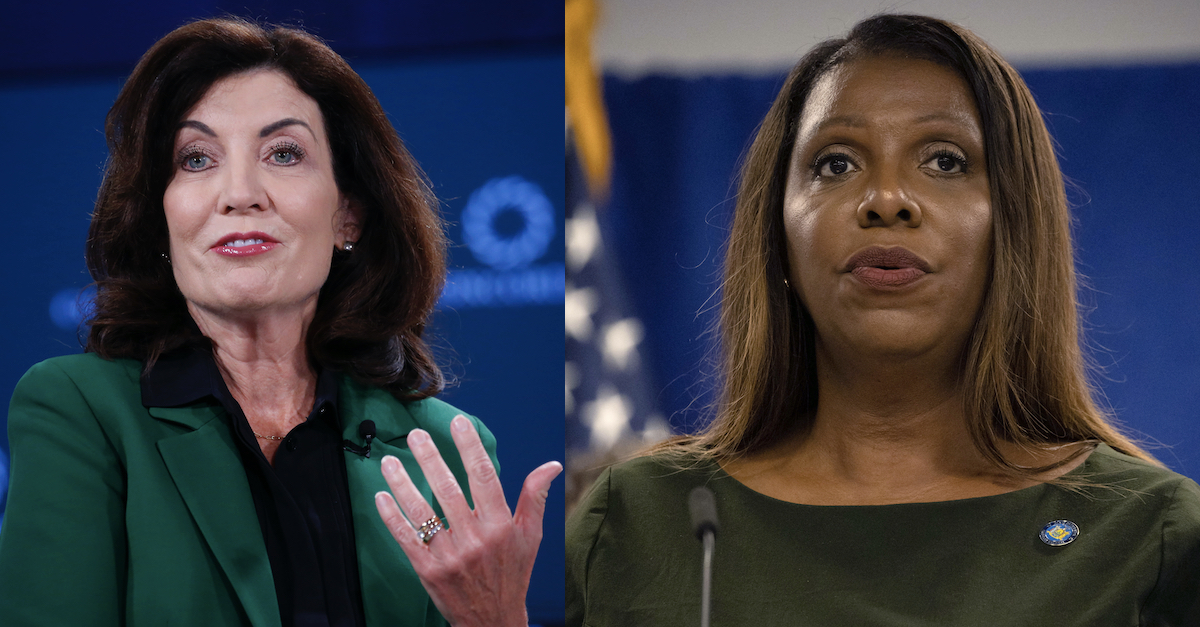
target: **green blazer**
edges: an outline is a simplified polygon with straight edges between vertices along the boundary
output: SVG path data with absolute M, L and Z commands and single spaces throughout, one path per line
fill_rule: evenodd
M 0 625 L 161 625 L 209 627 L 216 625 L 279 626 L 280 619 L 271 570 L 246 475 L 224 411 L 216 402 L 177 408 L 145 408 L 140 401 L 140 361 L 107 361 L 91 353 L 52 359 L 33 366 L 17 385 L 8 414 L 11 461 L 10 489 L 0 543 Z M 449 422 L 459 411 L 436 399 L 402 403 L 383 390 L 364 386 L 344 376 L 339 401 L 346 439 L 358 442 L 357 427 L 361 419 L 373 419 L 378 430 L 369 459 L 346 451 L 345 456 L 365 617 L 369 625 L 410 626 L 445 625 L 404 554 L 378 516 L 372 496 L 387 487 L 379 462 L 388 453 L 398 458 L 431 503 L 431 491 L 406 444 L 405 436 L 417 426 L 429 432 L 465 491 L 469 490 L 463 466 L 450 435 Z M 489 431 L 472 418 L 494 462 L 495 441 Z

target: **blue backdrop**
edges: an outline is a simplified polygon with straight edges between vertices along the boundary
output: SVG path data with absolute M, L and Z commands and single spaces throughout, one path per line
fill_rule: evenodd
M 1164 462 L 1181 473 L 1200 479 L 1200 324 L 1200 274 L 1191 267 L 1200 252 L 1195 226 L 1200 204 L 1200 64 L 1024 71 L 1060 147 L 1061 166 L 1074 184 L 1069 192 L 1077 222 L 1078 269 L 1087 279 L 1083 294 L 1091 352 L 1102 368 L 1095 382 L 1120 420 Z M 692 429 L 710 400 L 710 369 L 702 365 L 712 346 L 705 332 L 713 320 L 720 256 L 733 203 L 735 167 L 783 81 L 783 73 L 761 77 L 717 76 L 694 78 L 652 76 L 636 80 L 607 77 L 604 85 L 614 136 L 615 171 L 611 201 L 600 216 L 607 244 L 646 331 L 640 350 L 660 407 L 676 429 Z
M 316 9 L 324 3 L 259 3 L 241 14 L 281 21 L 298 19 L 345 55 L 374 90 L 406 144 L 426 170 L 450 222 L 452 268 L 449 286 L 429 331 L 447 369 L 461 381 L 442 398 L 484 419 L 497 437 L 505 492 L 513 507 L 526 474 L 548 459 L 562 460 L 563 424 L 561 418 L 563 255 L 562 5 L 558 2 L 480 3 L 447 3 L 376 3 L 363 1 Z M 86 231 L 106 155 L 103 133 L 104 116 L 137 58 L 153 41 L 188 19 L 223 13 L 215 3 L 190 4 L 185 12 L 142 1 L 120 11 L 27 6 L 6 8 L 0 47 L 0 179 L 11 242 L 0 249 L 5 299 L 1 299 L 0 396 L 7 399 L 20 376 L 34 363 L 53 356 L 79 352 L 77 298 L 90 281 L 82 261 Z M 563 613 L 563 479 L 552 486 L 541 549 L 527 602 L 532 622 L 561 625 Z M 0 504 L 6 482 L 7 429 L 0 418 Z M 55 28 L 15 28 L 39 24 Z

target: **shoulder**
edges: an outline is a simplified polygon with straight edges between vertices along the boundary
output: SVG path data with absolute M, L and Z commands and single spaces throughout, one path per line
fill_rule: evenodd
M 1181 500 L 1186 504 L 1190 504 L 1200 508 L 1200 488 L 1195 481 L 1168 469 L 1122 453 L 1102 443 L 1074 473 L 1089 483 L 1134 495 L 1169 501 Z
M 455 416 L 460 415 L 466 416 L 478 425 L 481 424 L 477 418 L 439 399 L 433 397 L 414 401 L 397 401 L 405 410 L 422 428 L 427 430 L 432 429 L 448 431 L 450 422 Z
M 77 415 L 83 410 L 92 415 L 102 408 L 111 409 L 140 408 L 140 382 L 141 362 L 133 360 L 107 360 L 93 353 L 85 353 L 48 359 L 32 366 L 21 379 L 14 390 L 10 407 L 10 424 L 25 415 L 25 409 L 35 410 L 57 408 L 65 415 Z
M 571 544 L 575 541 L 577 550 L 590 544 L 603 527 L 649 524 L 664 517 L 675 518 L 681 512 L 686 515 L 688 493 L 698 485 L 710 485 L 720 469 L 712 462 L 666 457 L 659 455 L 647 455 L 616 464 L 604 470 L 575 508 L 568 522 L 568 552 L 572 550 Z
M 432 433 L 449 434 L 449 424 L 456 415 L 464 415 L 478 426 L 482 424 L 478 419 L 445 402 L 435 398 L 406 401 L 397 398 L 384 388 L 363 383 L 348 375 L 342 375 L 340 402 L 345 412 L 362 415 L 375 420 L 377 427 L 383 432 L 392 432 L 399 437 L 416 427 Z
M 572 511 L 566 526 L 566 603 L 567 625 L 584 624 L 588 618 L 607 624 L 606 619 L 597 619 L 590 614 L 616 609 L 604 600 L 611 598 L 614 589 L 626 589 L 662 575 L 663 556 L 681 555 L 696 542 L 688 520 L 688 494 L 698 485 L 718 485 L 713 480 L 719 473 L 719 467 L 714 463 L 677 456 L 647 455 L 616 464 L 606 469 Z
M 610 470 L 610 488 L 624 497 L 639 499 L 644 496 L 652 500 L 662 497 L 681 493 L 685 494 L 698 485 L 710 483 L 721 472 L 716 463 L 709 460 L 698 459 L 692 456 L 683 454 L 651 454 L 632 459 L 612 466 Z
M 94 353 L 79 354 L 56 357 L 40 362 L 31 367 L 22 378 L 19 386 L 35 386 L 48 383 L 59 385 L 68 381 L 73 382 L 77 387 L 84 388 L 118 385 L 139 384 L 142 363 L 138 361 L 126 359 L 108 360 Z
M 413 429 L 419 428 L 428 432 L 443 454 L 448 451 L 456 452 L 450 429 L 450 423 L 455 416 L 462 415 L 471 420 L 490 456 L 495 459 L 495 438 L 483 423 L 477 418 L 439 399 L 429 398 L 411 401 L 399 400 L 384 388 L 364 384 L 347 375 L 342 378 L 340 405 L 345 415 L 372 419 L 376 425 L 378 438 L 385 441 L 403 438 Z
M 443 442 L 454 451 L 454 446 L 449 425 L 455 416 L 462 415 L 471 421 L 489 455 L 495 458 L 496 439 L 481 420 L 439 399 L 431 397 L 415 401 L 402 402 L 403 407 L 419 427 L 427 431 L 442 450 L 447 450 L 442 446 Z
M 1064 494 L 1070 493 L 1073 499 L 1081 498 L 1098 512 L 1103 512 L 1105 519 L 1126 528 L 1159 529 L 1164 541 L 1178 541 L 1190 535 L 1200 550 L 1200 487 L 1194 480 L 1165 468 L 1119 452 L 1101 443 L 1082 465 L 1064 476 L 1068 481 L 1059 485 Z
M 1123 454 L 1101 444 L 1084 465 L 1083 478 L 1097 485 L 1088 490 L 1108 511 L 1126 533 L 1133 529 L 1142 529 L 1147 547 L 1154 547 L 1153 556 L 1158 564 L 1156 582 L 1141 612 L 1142 624 L 1200 624 L 1200 597 L 1194 593 L 1200 586 L 1200 486 L 1193 480 L 1169 470 Z M 1109 490 L 1119 498 L 1096 493 Z
M 1087 462 L 1088 478 L 1104 485 L 1114 485 L 1138 497 L 1141 502 L 1148 504 L 1154 502 L 1160 503 L 1165 516 L 1171 519 L 1176 532 L 1190 531 L 1195 537 L 1195 543 L 1200 549 L 1200 486 L 1192 479 L 1167 469 L 1124 454 L 1102 444 Z

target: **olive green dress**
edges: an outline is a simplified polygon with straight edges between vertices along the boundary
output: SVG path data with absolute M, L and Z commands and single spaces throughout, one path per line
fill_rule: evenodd
M 648 456 L 615 466 L 603 474 L 567 522 L 567 626 L 612 627 L 699 625 L 702 548 L 690 529 L 687 497 L 693 486 L 708 485 L 715 494 L 720 525 L 714 556 L 712 627 L 752 625 L 829 625 L 1200 626 L 1200 486 L 1190 479 L 1134 459 L 1101 444 L 1084 463 L 1067 475 L 1099 485 L 1076 492 L 1048 483 L 996 496 L 942 502 L 877 506 L 809 506 L 780 501 L 751 490 L 711 463 L 680 471 Z

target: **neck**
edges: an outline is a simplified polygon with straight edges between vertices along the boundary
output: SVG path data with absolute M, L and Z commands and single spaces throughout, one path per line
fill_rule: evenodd
M 796 432 L 766 450 L 724 464 L 727 471 L 752 488 L 779 499 L 800 503 L 857 505 L 946 500 L 997 493 L 1020 487 L 1008 485 L 976 448 L 968 431 L 963 392 L 953 357 L 922 355 L 864 355 L 860 353 L 832 354 L 818 340 L 817 353 L 818 407 L 808 429 Z
M 976 476 L 989 466 L 971 440 L 967 425 L 962 385 L 950 359 L 934 361 L 924 356 L 909 358 L 893 355 L 837 359 L 818 349 L 818 408 L 810 430 L 806 433 L 801 448 L 823 469 L 849 485 L 901 492 L 905 484 L 923 485 L 948 477 Z
M 307 417 L 315 397 L 316 376 L 309 362 L 304 340 L 313 314 L 299 316 L 294 312 L 281 312 L 251 316 L 233 316 L 221 315 L 190 304 L 188 308 L 201 332 L 213 341 L 215 361 L 228 388 L 243 410 L 254 432 L 265 435 L 284 435 Z
M 818 407 L 809 429 L 797 430 L 766 450 L 721 462 L 726 471 L 750 488 L 784 501 L 817 505 L 872 505 L 953 500 L 999 494 L 1050 480 L 1082 463 L 1087 456 L 1081 454 L 1068 463 L 1036 477 L 1015 477 L 996 468 L 976 447 L 970 435 L 956 357 L 885 355 L 838 358 L 817 342 Z M 1000 446 L 1006 458 L 1021 466 L 1038 467 L 1066 460 L 1073 454 L 1087 452 L 1085 443 L 1029 449 L 1001 441 Z
M 1017 477 L 996 467 L 976 447 L 970 434 L 965 407 L 965 396 L 956 356 L 847 353 L 850 358 L 831 353 L 817 340 L 818 407 L 808 429 L 799 429 L 765 450 L 721 462 L 726 471 L 750 488 L 784 501 L 817 505 L 874 505 L 939 501 L 991 496 L 1052 480 L 1085 461 L 1086 443 L 1028 448 L 1005 442 L 998 443 L 1005 458 L 1020 466 L 1038 467 L 1067 462 L 1037 476 Z

